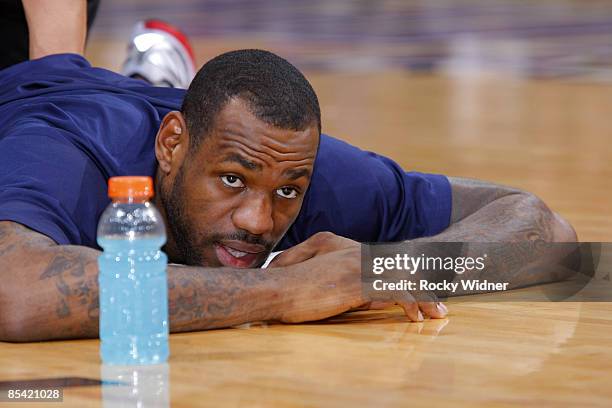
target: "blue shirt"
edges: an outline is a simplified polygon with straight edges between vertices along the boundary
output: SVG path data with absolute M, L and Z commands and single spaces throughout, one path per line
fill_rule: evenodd
M 96 248 L 96 232 L 99 216 L 108 204 L 107 183 L 109 177 L 120 175 L 154 175 L 157 164 L 154 152 L 154 140 L 162 118 L 171 110 L 179 110 L 185 90 L 153 87 L 104 69 L 94 68 L 82 57 L 74 54 L 61 54 L 19 64 L 0 72 L 0 220 L 10 220 L 24 225 L 49 237 L 59 244 L 83 245 Z M 316 232 L 329 231 L 362 242 L 390 242 L 437 234 L 449 226 L 451 207 L 451 191 L 447 177 L 405 171 L 390 159 L 362 150 L 326 135 L 322 135 L 311 183 L 298 218 L 277 248 L 283 249 L 303 241 Z

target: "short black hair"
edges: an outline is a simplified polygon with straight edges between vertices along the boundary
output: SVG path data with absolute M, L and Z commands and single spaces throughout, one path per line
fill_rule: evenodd
M 239 97 L 247 102 L 252 113 L 259 119 L 269 124 L 282 129 L 303 130 L 315 123 L 321 133 L 321 124 L 320 109 L 317 97 L 311 85 L 300 71 L 284 59 L 269 51 L 253 49 L 245 49 L 224 53 L 208 61 L 199 71 L 193 80 L 185 96 L 181 109 L 191 136 L 190 146 L 195 149 L 212 128 L 216 116 L 229 100 L 234 97 Z

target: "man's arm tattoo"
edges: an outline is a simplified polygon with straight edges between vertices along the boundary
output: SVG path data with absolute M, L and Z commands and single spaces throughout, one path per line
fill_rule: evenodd
M 86 247 L 58 245 L 48 238 L 15 223 L 0 222 L 0 261 L 21 273 L 5 270 L 6 275 L 11 277 L 9 286 L 15 290 L 5 292 L 7 301 L 16 312 L 15 318 L 0 320 L 0 324 L 16 324 L 20 327 L 19 342 L 45 339 L 94 337 L 98 334 L 99 310 L 97 258 L 101 252 Z M 256 269 L 206 268 L 169 265 L 168 271 L 170 331 L 187 331 L 230 326 L 254 320 L 264 320 L 273 315 L 269 306 L 278 303 L 278 293 L 273 273 Z M 28 289 L 32 302 L 22 295 Z
M 51 281 L 57 290 L 57 297 L 56 316 L 60 319 L 71 317 L 73 307 L 87 307 L 87 322 L 82 322 L 84 330 L 93 329 L 97 326 L 99 315 L 99 302 L 98 295 L 97 274 L 86 274 L 86 268 L 96 269 L 95 261 L 90 254 L 81 254 L 81 248 L 58 246 L 52 259 L 40 275 L 39 280 L 43 281 L 47 280 Z
M 265 282 L 265 277 L 262 270 L 244 269 L 240 270 L 228 268 L 215 269 L 211 268 L 200 268 L 172 265 L 169 269 L 169 290 L 172 294 L 169 300 L 169 313 L 174 331 L 183 331 L 192 329 L 194 325 L 201 329 L 220 327 L 242 323 L 250 320 L 250 316 L 262 316 L 256 308 L 261 308 L 261 302 L 257 299 L 244 295 Z
M 566 256 L 575 248 L 571 245 L 551 249 L 549 243 L 557 241 L 577 241 L 573 229 L 566 223 L 560 227 L 560 218 L 555 214 L 539 199 L 531 194 L 518 192 L 508 188 L 496 193 L 494 185 L 487 193 L 485 184 L 477 183 L 475 197 L 468 197 L 470 189 L 466 187 L 470 184 L 462 181 L 459 189 L 453 192 L 453 208 L 457 202 L 463 206 L 463 210 L 453 210 L 454 217 L 459 218 L 448 229 L 433 237 L 418 239 L 413 242 L 466 242 L 465 249 L 461 256 L 477 257 L 482 256 L 486 248 L 488 255 L 486 268 L 480 270 L 474 269 L 463 274 L 461 279 L 487 279 L 497 282 L 510 282 L 509 287 L 513 288 L 563 279 L 571 270 L 573 259 Z M 555 234 L 560 228 L 566 231 L 561 239 Z M 480 207 L 473 201 L 483 199 L 484 204 Z

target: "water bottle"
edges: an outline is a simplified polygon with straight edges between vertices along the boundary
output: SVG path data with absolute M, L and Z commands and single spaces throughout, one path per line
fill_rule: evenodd
M 153 195 L 152 181 L 150 177 L 114 177 L 109 180 L 108 193 L 112 201 L 103 213 L 98 224 L 97 241 L 104 251 L 98 258 L 99 274 L 98 278 L 99 286 L 100 316 L 99 334 L 101 343 L 100 353 L 103 363 L 114 365 L 138 365 L 164 363 L 168 356 L 168 318 L 167 257 L 160 249 L 166 241 L 165 228 L 160 214 L 149 200 Z
M 170 408 L 170 368 L 168 363 L 154 365 L 122 366 L 101 364 L 100 374 L 102 381 L 102 408 L 146 408 L 150 407 L 161 408 Z

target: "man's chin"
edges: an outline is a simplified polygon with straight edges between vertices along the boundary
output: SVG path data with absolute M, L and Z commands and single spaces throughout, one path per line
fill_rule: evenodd
M 268 252 L 252 253 L 237 251 L 222 244 L 217 243 L 213 245 L 215 255 L 220 265 L 235 268 L 256 268 L 262 265 L 268 254 Z

